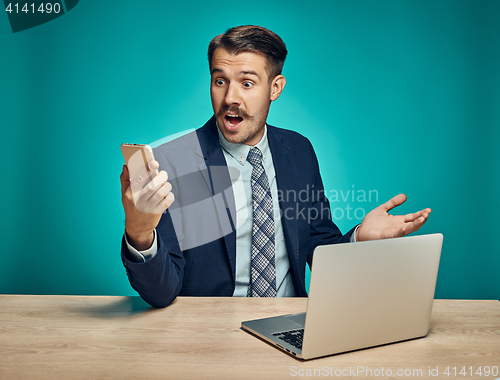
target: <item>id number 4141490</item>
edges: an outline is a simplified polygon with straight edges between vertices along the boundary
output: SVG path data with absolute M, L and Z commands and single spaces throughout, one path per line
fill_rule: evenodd
M 486 366 L 472 367 L 474 366 L 467 367 L 465 366 L 461 367 L 451 366 L 447 366 L 443 373 L 444 375 L 449 376 L 457 377 L 458 376 L 486 376 L 484 377 L 493 376 L 498 376 L 499 370 L 497 366 Z
M 9 3 L 6 8 L 6 12 L 11 13 L 26 13 L 26 14 L 30 13 L 34 14 L 35 13 L 51 13 L 53 12 L 57 14 L 61 12 L 61 3 L 42 3 L 38 6 L 33 3 L 32 4 L 26 3 Z

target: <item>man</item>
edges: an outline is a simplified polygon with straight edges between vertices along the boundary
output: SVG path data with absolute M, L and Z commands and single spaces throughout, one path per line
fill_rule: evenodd
M 277 100 L 286 84 L 282 69 L 287 53 L 286 46 L 278 35 L 262 27 L 240 26 L 229 30 L 211 41 L 208 52 L 211 81 L 211 98 L 214 115 L 204 126 L 188 136 L 155 149 L 155 160 L 148 165 L 152 171 L 163 169 L 150 177 L 148 170 L 130 180 L 127 165 L 121 174 L 122 200 L 125 212 L 125 233 L 122 244 L 122 257 L 131 284 L 146 301 L 157 308 L 167 306 L 179 295 L 206 296 L 307 296 L 305 288 L 305 265 L 312 262 L 313 251 L 319 245 L 397 237 L 416 231 L 425 223 L 431 210 L 427 209 L 404 216 L 390 216 L 387 212 L 407 199 L 402 193 L 370 212 L 359 225 L 343 236 L 332 220 L 328 201 L 325 196 L 316 157 L 309 141 L 297 133 L 267 125 L 266 121 L 271 102 Z

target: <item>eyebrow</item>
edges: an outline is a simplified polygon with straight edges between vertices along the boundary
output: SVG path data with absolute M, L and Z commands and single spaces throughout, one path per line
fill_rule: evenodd
M 249 71 L 240 71 L 240 74 L 245 75 L 254 75 L 258 77 L 260 80 L 259 74 L 258 76 L 257 72 L 251 70 Z
M 256 71 L 250 70 L 239 71 L 240 76 L 241 75 L 253 75 L 260 79 L 260 77 Z M 222 69 L 214 68 L 213 70 L 212 68 L 211 75 L 212 75 L 215 73 L 223 73 L 223 71 Z

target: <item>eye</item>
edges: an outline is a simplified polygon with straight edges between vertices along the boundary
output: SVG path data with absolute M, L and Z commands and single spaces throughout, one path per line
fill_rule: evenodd
M 225 81 L 224 83 L 224 80 L 220 79 L 216 79 L 214 83 L 215 83 L 216 86 L 220 86 L 224 85 Z
M 253 87 L 254 84 L 253 83 L 249 81 L 246 81 L 242 83 L 243 87 L 245 88 L 249 88 Z

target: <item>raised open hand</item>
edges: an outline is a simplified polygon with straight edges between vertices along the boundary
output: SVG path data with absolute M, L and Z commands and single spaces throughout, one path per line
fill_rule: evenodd
M 391 199 L 387 202 L 379 206 L 366 215 L 357 231 L 356 240 L 359 241 L 373 240 L 400 237 L 407 235 L 418 230 L 426 221 L 431 211 L 430 207 L 417 212 L 404 215 L 389 215 L 389 211 L 405 202 L 407 198 L 405 194 L 399 194 Z

